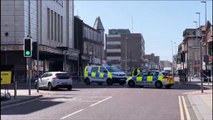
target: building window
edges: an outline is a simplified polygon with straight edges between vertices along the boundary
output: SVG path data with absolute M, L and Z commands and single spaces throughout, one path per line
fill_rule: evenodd
M 58 39 L 57 37 L 59 43 L 60 41 L 61 32 L 61 28 L 60 25 L 61 27 L 60 21 L 61 23 L 60 16 L 58 13 Z
M 54 39 L 56 42 L 57 36 L 57 26 L 56 28 L 57 24 L 57 20 L 56 22 L 57 15 L 56 17 L 56 12 L 54 12 Z
M 55 21 L 56 25 L 56 34 L 55 32 L 56 36 L 56 41 L 58 41 L 59 29 L 58 25 L 59 27 L 58 20 L 58 15 L 60 15 L 56 13 L 56 23 Z
M 61 16 L 61 42 L 63 42 L 63 16 Z
M 50 38 L 50 10 L 51 9 L 47 8 L 47 33 L 48 41 Z
M 53 40 L 53 11 L 51 9 L 51 28 L 50 26 L 51 34 L 51 40 Z

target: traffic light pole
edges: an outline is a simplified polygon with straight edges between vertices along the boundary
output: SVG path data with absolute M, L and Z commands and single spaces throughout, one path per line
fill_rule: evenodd
M 28 78 L 29 91 L 29 95 L 31 95 L 31 62 L 30 57 L 26 57 L 27 65 L 28 65 L 28 69 L 27 72 L 28 70 L 28 75 L 27 80 Z M 31 7 L 30 9 L 31 5 L 31 4 L 30 0 L 28 0 L 28 36 L 31 40 L 30 36 L 31 38 L 31 13 L 30 15 L 31 9 L 30 11 Z M 31 57 L 32 55 L 32 43 L 30 39 L 30 47 L 31 45 L 30 50 L 31 48 L 30 52 Z M 24 54 L 26 55 L 26 54 L 28 55 L 29 52 L 28 50 L 28 53 L 26 53 L 26 52 L 26 50 Z
M 28 85 L 29 95 L 31 95 L 31 69 L 30 65 L 31 67 L 31 62 L 29 57 L 26 57 L 27 65 L 27 71 L 28 75 L 27 73 Z

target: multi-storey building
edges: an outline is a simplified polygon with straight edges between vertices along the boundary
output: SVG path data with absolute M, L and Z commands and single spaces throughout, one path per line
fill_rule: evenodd
M 127 29 L 110 29 L 108 35 L 106 35 L 106 60 L 114 65 L 118 66 L 125 69 L 130 68 L 137 66 L 142 66 L 144 61 L 145 48 L 144 46 L 145 42 L 143 38 L 142 34 L 138 33 L 129 33 L 131 32 Z
M 194 28 L 190 29 L 185 29 L 183 32 L 183 50 L 185 54 L 185 61 L 183 67 L 184 65 L 184 68 L 189 75 L 189 73 L 193 74 L 197 72 L 199 72 L 200 66 L 200 56 L 199 45 L 200 39 L 196 37 L 196 29 L 192 29 Z
M 202 43 L 203 41 L 203 46 L 204 50 L 203 51 L 203 55 L 207 55 L 208 56 L 207 60 L 208 58 L 208 63 L 205 67 L 210 70 L 212 71 L 212 66 L 213 54 L 212 45 L 213 47 L 212 42 L 212 36 L 213 38 L 212 33 L 212 27 L 213 27 L 209 21 L 207 21 L 207 23 L 205 25 L 205 32 L 204 37 Z
M 185 29 L 183 32 L 183 36 L 184 38 L 182 44 L 182 50 L 179 50 L 178 59 L 179 57 L 179 62 L 177 63 L 180 63 L 180 58 L 181 54 L 180 53 L 183 52 L 185 53 L 185 62 L 183 62 L 182 61 L 181 66 L 177 67 L 180 69 L 186 69 L 184 70 L 188 73 L 186 74 L 192 74 L 200 72 L 200 69 L 201 69 L 205 69 L 204 56 L 205 55 L 207 54 L 207 46 L 209 46 L 205 43 L 208 43 L 204 40 L 208 37 L 205 36 L 207 36 L 205 32 L 206 31 L 204 26 L 200 26 L 199 28 L 189 29 Z M 201 30 L 201 34 L 202 36 L 200 37 L 196 35 L 196 31 L 199 29 Z M 202 56 L 200 53 L 200 48 L 202 52 Z M 202 57 L 202 62 L 201 61 L 200 62 L 201 58 Z M 200 63 L 202 66 L 202 68 L 199 67 L 201 67 Z M 201 44 L 201 48 L 200 46 Z M 181 67 L 182 66 L 184 67 Z
M 79 51 L 74 49 L 73 22 L 74 22 L 73 15 L 74 12 L 73 9 L 74 2 L 72 1 L 50 0 L 52 1 L 33 1 L 29 0 L 27 1 L 23 0 L 14 1 L 2 0 L 1 3 L 1 56 L 1 65 L 14 65 L 16 79 L 21 82 L 21 81 L 25 81 L 26 77 L 25 71 L 27 70 L 27 76 L 34 75 L 37 69 L 36 47 L 39 51 L 39 68 L 41 72 L 48 71 L 57 71 L 62 70 L 72 72 L 76 68 L 74 62 L 77 60 Z M 33 57 L 29 59 L 28 64 L 23 55 L 23 41 L 27 36 L 31 38 L 34 43 L 38 42 L 39 46 L 37 47 L 35 43 L 33 48 Z
M 108 34 L 109 32 L 108 36 L 106 33 L 106 44 L 105 42 L 106 48 L 106 60 L 116 66 L 122 67 L 121 66 L 121 47 L 122 39 L 121 34 L 130 34 L 130 33 L 129 29 L 109 29 Z
M 100 17 L 97 17 L 95 21 L 94 26 L 92 27 L 83 22 L 80 18 L 76 16 L 75 19 L 75 35 L 74 33 L 75 41 L 75 48 L 80 50 L 79 65 L 81 73 L 82 73 L 84 67 L 90 63 L 93 64 L 101 64 L 103 59 L 104 59 L 104 28 L 102 23 Z

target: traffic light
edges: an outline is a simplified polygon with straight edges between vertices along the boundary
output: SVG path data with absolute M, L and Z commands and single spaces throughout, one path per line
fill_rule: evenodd
M 32 40 L 29 38 L 25 38 L 24 41 L 24 57 L 32 57 Z

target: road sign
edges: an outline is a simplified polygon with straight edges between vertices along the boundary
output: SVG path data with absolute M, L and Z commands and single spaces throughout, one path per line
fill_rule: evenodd
M 1 84 L 11 84 L 12 75 L 12 71 L 1 71 Z

